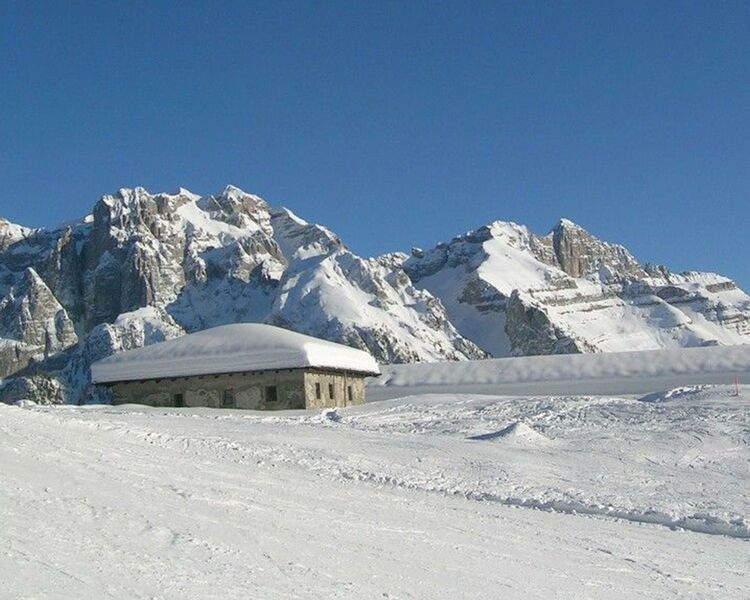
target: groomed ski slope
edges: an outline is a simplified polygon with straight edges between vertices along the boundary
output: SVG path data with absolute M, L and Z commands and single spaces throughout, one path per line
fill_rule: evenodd
M 689 598 L 746 598 L 750 577 L 750 436 L 750 389 L 695 386 L 638 397 L 419 395 L 335 411 L 267 413 L 203 409 L 155 409 L 133 405 L 120 407 L 0 407 L 0 533 L 2 598 Z

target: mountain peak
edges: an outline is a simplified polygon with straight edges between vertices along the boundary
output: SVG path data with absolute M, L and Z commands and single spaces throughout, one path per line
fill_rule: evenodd
M 308 223 L 286 207 L 271 210 L 271 222 L 274 233 L 274 238 L 281 248 L 286 257 L 304 257 L 326 255 L 343 248 L 343 244 L 337 236 L 327 228 L 321 225 Z
M 242 189 L 236 186 L 229 184 L 221 192 L 218 197 L 221 198 L 231 199 L 237 202 L 242 202 L 249 199 L 255 202 L 260 202 L 265 204 L 265 201 L 259 196 L 246 192 Z
M 174 196 L 186 197 L 193 201 L 196 201 L 200 199 L 200 195 L 194 193 L 188 189 L 181 187 L 180 186 Z
M 557 224 L 553 227 L 551 231 L 553 232 L 557 230 L 566 230 L 587 231 L 583 227 L 574 222 L 573 221 L 563 217 L 558 220 Z
M 0 217 L 0 250 L 6 248 L 10 245 L 27 237 L 33 233 L 33 229 L 16 224 L 4 218 Z

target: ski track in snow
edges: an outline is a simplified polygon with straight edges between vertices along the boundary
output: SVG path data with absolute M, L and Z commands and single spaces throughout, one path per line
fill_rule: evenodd
M 744 387 L 736 398 L 729 387 L 695 386 L 637 398 L 563 396 L 518 398 L 466 395 L 421 395 L 318 413 L 299 411 L 278 413 L 138 407 L 0 407 L 0 548 L 0 598 L 242 598 L 540 598 L 687 597 L 746 598 L 750 575 L 750 498 L 750 389 Z

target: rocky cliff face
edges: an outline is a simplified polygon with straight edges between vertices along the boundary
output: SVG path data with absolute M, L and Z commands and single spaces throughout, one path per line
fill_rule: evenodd
M 542 238 L 546 244 L 551 239 L 554 257 L 550 264 L 558 266 L 570 277 L 577 278 L 596 276 L 603 281 L 611 281 L 621 279 L 632 279 L 646 277 L 646 272 L 628 250 L 621 246 L 602 242 L 579 226 L 563 218 L 553 229 L 549 235 Z
M 60 384 L 54 397 L 76 402 L 87 395 L 89 363 L 110 353 L 228 322 L 265 321 L 369 350 L 382 362 L 476 359 L 486 354 L 455 331 L 442 306 L 429 292 L 415 288 L 403 272 L 385 268 L 380 262 L 355 256 L 329 229 L 305 222 L 286 209 L 272 209 L 260 198 L 230 186 L 217 196 L 199 197 L 183 189 L 174 194 L 151 194 L 141 188 L 120 190 L 117 194 L 104 196 L 82 222 L 53 231 L 31 230 L 0 221 L 0 367 L 2 376 L 16 375 L 14 383 L 5 382 L 5 394 L 42 396 L 52 380 Z
M 382 362 L 460 360 L 509 355 L 584 352 L 750 342 L 750 298 L 722 276 L 702 273 L 673 274 L 665 268 L 642 265 L 623 247 L 603 242 L 569 221 L 562 220 L 549 234 L 540 236 L 517 224 L 497 221 L 428 250 L 391 254 L 373 259 L 358 257 L 328 228 L 306 222 L 285 208 L 271 208 L 264 200 L 229 185 L 220 195 L 200 197 L 182 189 L 173 194 L 152 194 L 138 187 L 102 197 L 82 221 L 52 231 L 28 229 L 0 219 L 0 377 L 6 377 L 0 395 L 5 400 L 23 397 L 61 401 L 106 400 L 106 391 L 89 389 L 89 363 L 106 355 L 220 324 L 246 321 L 267 322 L 371 351 Z
M 20 276 L 0 302 L 0 336 L 3 340 L 0 350 L 5 356 L 0 365 L 0 377 L 4 377 L 26 366 L 36 356 L 47 358 L 77 343 L 78 339 L 72 323 L 63 307 L 33 268 L 28 267 Z

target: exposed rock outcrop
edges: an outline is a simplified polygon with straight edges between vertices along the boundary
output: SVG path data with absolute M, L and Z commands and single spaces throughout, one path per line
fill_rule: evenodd
M 23 368 L 35 357 L 45 358 L 77 343 L 78 339 L 74 327 L 65 310 L 33 268 L 27 268 L 6 296 L 0 300 L 0 338 L 6 340 L 3 344 L 5 351 L 0 356 L 0 376 L 5 376 Z
M 608 244 L 601 241 L 576 224 L 566 219 L 561 219 L 551 232 L 552 245 L 554 250 L 555 261 L 565 273 L 575 278 L 588 277 L 596 274 L 602 279 L 610 281 L 618 279 L 637 278 L 642 278 L 647 275 L 643 268 L 627 249 L 619 245 Z
M 57 377 L 44 374 L 39 374 L 31 376 L 19 376 L 5 383 L 0 390 L 3 402 L 12 403 L 23 400 L 30 400 L 38 404 L 63 404 L 68 400 L 65 388 Z

